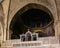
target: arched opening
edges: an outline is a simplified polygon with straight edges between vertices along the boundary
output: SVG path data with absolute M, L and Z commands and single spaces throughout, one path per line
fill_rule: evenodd
M 29 9 L 29 10 L 20 15 L 22 19 L 22 21 L 23 21 L 25 26 L 28 28 L 41 28 L 46 26 L 50 24 L 49 23 L 53 21 L 53 20 L 49 14 L 42 10 L 36 9 Z M 20 18 L 20 17 L 19 16 L 19 18 Z
M 55 33 L 54 29 L 54 25 L 53 27 L 54 21 L 53 16 L 52 16 L 47 12 L 46 12 L 43 10 L 36 8 L 32 8 L 27 10 L 21 14 L 20 11 L 17 12 L 14 17 L 13 20 L 12 20 L 10 25 L 10 29 L 13 33 L 11 35 L 11 39 L 19 39 L 20 38 L 19 35 L 22 34 L 26 33 L 27 29 L 31 29 L 31 30 L 33 34 L 34 30 L 39 30 L 41 31 L 37 31 L 35 32 L 39 34 L 39 37 L 45 37 L 50 36 L 54 36 L 55 35 L 54 31 Z

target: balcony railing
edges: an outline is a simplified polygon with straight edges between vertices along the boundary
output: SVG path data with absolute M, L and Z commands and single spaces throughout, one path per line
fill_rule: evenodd
M 49 47 L 54 48 L 59 48 L 60 47 L 59 44 L 59 39 L 55 37 L 43 37 L 45 38 L 40 38 L 36 41 L 22 41 L 19 39 L 12 40 L 8 40 L 3 43 L 2 44 L 1 48 L 26 48 L 24 47 L 31 48 L 37 48 L 37 47 L 41 48 L 39 47 L 44 48 L 51 48 Z

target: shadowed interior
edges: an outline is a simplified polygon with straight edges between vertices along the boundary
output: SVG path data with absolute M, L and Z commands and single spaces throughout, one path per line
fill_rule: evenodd
M 51 21 L 53 24 L 52 20 L 53 22 L 53 18 L 46 12 L 42 10 L 38 9 L 30 9 L 20 15 L 18 12 L 15 16 L 17 16 L 15 19 L 15 20 L 11 28 L 12 32 L 13 32 L 11 36 L 12 39 L 19 39 L 20 38 L 19 35 L 25 33 L 26 33 L 26 32 L 28 28 L 33 29 L 37 28 L 36 29 L 40 28 L 40 29 L 45 27 L 46 26 L 50 24 Z M 39 34 L 44 37 L 44 36 L 48 36 L 47 33 L 43 33 L 45 32 Z M 44 34 L 46 35 L 43 35 Z

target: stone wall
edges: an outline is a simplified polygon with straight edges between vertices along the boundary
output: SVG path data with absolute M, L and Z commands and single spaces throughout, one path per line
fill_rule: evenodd
M 10 0 L 6 1 L 8 0 L 4 0 L 1 4 L 2 4 L 4 15 L 4 37 L 3 37 L 5 42 L 7 35 L 7 21 L 8 17 L 9 5 Z
M 58 33 L 60 36 L 60 0 L 55 0 L 57 9 L 58 19 Z
M 0 3 L 0 41 L 3 40 L 3 36 L 4 24 L 4 14 L 2 5 Z

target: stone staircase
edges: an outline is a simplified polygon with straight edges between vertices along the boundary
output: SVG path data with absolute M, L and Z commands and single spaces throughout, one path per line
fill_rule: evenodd
M 60 48 L 59 43 L 59 39 L 56 37 L 45 37 L 43 38 L 38 38 L 38 40 L 36 41 L 29 41 L 21 42 L 21 40 L 20 39 L 16 40 L 18 39 L 12 40 L 8 40 L 3 43 L 2 44 L 1 48 Z

